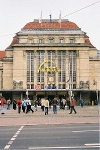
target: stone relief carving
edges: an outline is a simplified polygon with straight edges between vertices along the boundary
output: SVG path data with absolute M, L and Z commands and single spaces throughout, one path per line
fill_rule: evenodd
M 23 89 L 23 81 L 20 81 L 18 82 L 14 80 L 13 83 L 13 89 Z
M 89 89 L 90 85 L 89 81 L 80 81 L 80 89 Z

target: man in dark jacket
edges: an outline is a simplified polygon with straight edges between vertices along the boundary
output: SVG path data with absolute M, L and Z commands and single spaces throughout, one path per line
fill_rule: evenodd
M 55 97 L 53 100 L 53 113 L 56 114 L 57 114 L 57 99 Z

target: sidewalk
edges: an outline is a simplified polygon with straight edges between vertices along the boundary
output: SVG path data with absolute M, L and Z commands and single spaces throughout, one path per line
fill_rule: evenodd
M 77 114 L 74 114 L 74 111 L 73 114 L 69 114 L 69 110 L 67 110 L 67 108 L 64 110 L 59 110 L 59 107 L 57 113 L 58 114 L 53 114 L 52 108 L 50 109 L 49 110 L 49 114 L 47 115 L 44 114 L 44 112 L 42 112 L 40 106 L 38 107 L 37 111 L 32 114 L 32 112 L 30 112 L 27 114 L 26 114 L 22 112 L 19 114 L 18 115 L 18 110 L 13 110 L 11 105 L 11 109 L 9 110 L 8 111 L 5 106 L 5 114 L 3 116 L 0 111 L 0 126 L 7 126 L 24 125 L 35 125 L 52 124 L 71 124 L 88 123 L 99 123 L 99 116 L 100 114 L 99 109 L 100 107 L 98 106 L 84 106 L 82 109 L 80 106 L 76 106 L 75 108 L 77 112 Z

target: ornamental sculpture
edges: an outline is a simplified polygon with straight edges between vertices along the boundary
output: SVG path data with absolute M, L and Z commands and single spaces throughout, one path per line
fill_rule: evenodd
M 13 83 L 13 89 L 23 89 L 23 81 L 19 81 L 19 82 L 14 80 Z
M 80 89 L 89 89 L 90 86 L 89 81 L 80 81 Z
M 44 67 L 44 64 L 50 62 L 53 64 L 55 64 L 53 61 L 49 60 L 45 60 L 45 61 L 41 63 L 38 69 L 38 72 L 61 72 L 61 69 L 56 67 L 57 66 L 54 66 Z

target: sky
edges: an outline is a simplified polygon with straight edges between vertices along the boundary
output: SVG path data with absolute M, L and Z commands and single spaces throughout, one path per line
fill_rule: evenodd
M 39 19 L 42 11 L 42 19 L 49 19 L 50 17 L 49 15 L 51 14 L 52 15 L 52 19 L 59 19 L 60 12 L 61 10 L 61 18 L 63 19 L 67 19 L 72 22 L 76 23 L 81 30 L 87 33 L 92 44 L 99 50 L 100 50 L 100 0 L 0 0 L 0 50 L 4 50 L 9 46 L 12 41 L 12 40 L 16 33 L 20 31 L 28 22 L 31 22 L 35 20 L 33 19 Z

